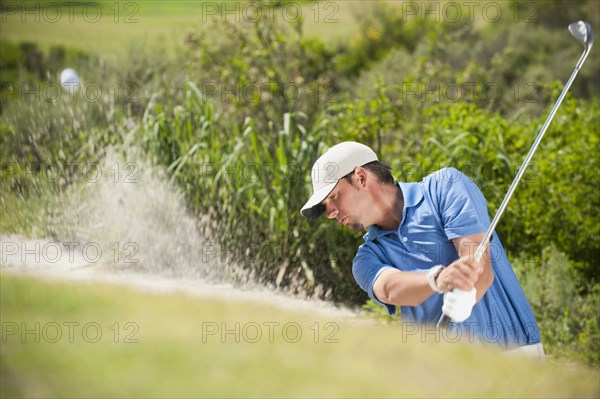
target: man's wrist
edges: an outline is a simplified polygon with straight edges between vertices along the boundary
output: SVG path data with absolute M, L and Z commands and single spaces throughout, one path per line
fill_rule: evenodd
M 444 266 L 440 265 L 438 265 L 431 268 L 428 273 L 427 278 L 429 284 L 432 289 L 433 290 L 438 293 L 442 293 L 443 292 L 439 287 L 437 284 L 437 279 L 444 268 Z

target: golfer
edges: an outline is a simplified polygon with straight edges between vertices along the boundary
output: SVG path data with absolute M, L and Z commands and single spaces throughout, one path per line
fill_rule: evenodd
M 470 179 L 456 169 L 445 168 L 433 173 L 417 183 L 395 183 L 389 167 L 379 161 L 374 151 L 365 145 L 354 142 L 345 142 L 332 147 L 316 161 L 312 169 L 313 194 L 300 212 L 309 219 L 314 219 L 324 213 L 331 219 L 356 231 L 367 229 L 363 243 L 359 248 L 353 262 L 353 275 L 360 287 L 377 303 L 386 307 L 390 315 L 394 315 L 400 306 L 402 321 L 434 326 L 445 313 L 452 321 L 447 328 L 463 339 L 492 344 L 506 350 L 521 351 L 534 357 L 544 358 L 544 354 L 535 318 L 496 233 L 478 265 L 473 260 L 475 251 L 490 223 L 485 199 L 480 191 Z

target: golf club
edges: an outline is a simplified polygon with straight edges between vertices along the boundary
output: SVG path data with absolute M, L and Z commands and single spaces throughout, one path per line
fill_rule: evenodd
M 479 263 L 494 231 L 497 224 L 522 177 L 541 141 L 548 127 L 570 87 L 575 78 L 586 59 L 592 47 L 593 41 L 593 32 L 591 26 L 588 22 L 579 21 L 570 24 L 568 28 L 570 32 L 576 40 L 583 44 L 584 50 L 571 75 L 538 135 L 534 142 L 502 202 L 487 231 L 483 239 L 479 245 L 474 256 L 475 263 Z M 438 323 L 438 327 L 446 328 L 451 319 L 444 314 L 440 319 Z

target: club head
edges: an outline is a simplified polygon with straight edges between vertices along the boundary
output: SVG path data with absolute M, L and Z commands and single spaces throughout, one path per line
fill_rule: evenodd
M 593 32 L 591 26 L 588 22 L 583 21 L 579 21 L 570 24 L 568 28 L 571 34 L 581 43 L 587 48 L 591 47 L 593 43 Z

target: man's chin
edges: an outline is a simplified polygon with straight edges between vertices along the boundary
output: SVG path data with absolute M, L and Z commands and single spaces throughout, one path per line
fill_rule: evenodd
M 360 232 L 364 230 L 365 229 L 363 225 L 361 224 L 349 224 L 348 226 L 352 231 L 356 232 Z

